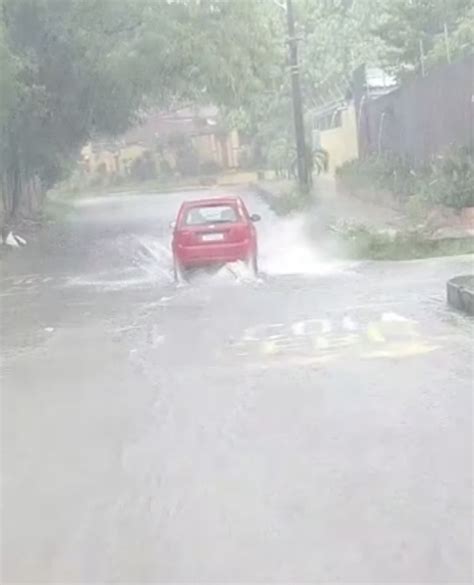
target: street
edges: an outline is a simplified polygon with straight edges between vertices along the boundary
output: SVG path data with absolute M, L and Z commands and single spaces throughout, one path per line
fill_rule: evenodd
M 456 257 L 403 262 L 344 261 L 324 256 L 306 230 L 302 218 L 278 218 L 251 192 L 244 196 L 249 209 L 262 215 L 259 225 L 261 279 L 252 279 L 238 265 L 193 277 L 188 285 L 176 286 L 171 278 L 170 225 L 183 198 L 210 196 L 198 191 L 190 193 L 113 195 L 78 200 L 73 212 L 41 234 L 40 241 L 6 260 L 2 275 L 2 476 L 3 480 L 2 583 L 316 582 L 401 583 L 469 583 L 472 579 L 472 321 L 450 310 L 445 303 L 446 279 L 469 271 L 473 258 Z

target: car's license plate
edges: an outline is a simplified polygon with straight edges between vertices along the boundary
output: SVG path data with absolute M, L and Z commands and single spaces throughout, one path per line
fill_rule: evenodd
M 218 241 L 222 241 L 224 238 L 224 234 L 222 233 L 211 233 L 209 234 L 203 234 L 201 238 L 204 242 Z

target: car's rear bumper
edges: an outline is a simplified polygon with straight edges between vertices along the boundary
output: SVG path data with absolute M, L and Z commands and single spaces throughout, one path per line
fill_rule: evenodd
M 174 250 L 174 255 L 183 267 L 190 267 L 205 266 L 211 264 L 215 264 L 233 262 L 241 260 L 245 261 L 252 255 L 252 249 L 249 241 L 244 243 L 212 244 L 202 244 L 195 246 L 177 246 Z

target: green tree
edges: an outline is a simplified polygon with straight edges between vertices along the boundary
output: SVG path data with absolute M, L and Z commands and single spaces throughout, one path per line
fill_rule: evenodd
M 0 20 L 0 69 L 1 73 L 0 78 L 0 125 L 2 128 L 7 121 L 12 112 L 18 97 L 19 89 L 19 85 L 17 81 L 17 72 L 18 66 L 7 44 L 5 36 L 5 27 Z
M 451 27 L 446 29 L 446 36 L 444 31 L 436 36 L 433 42 L 433 48 L 428 54 L 427 59 L 429 67 L 440 63 L 445 62 L 449 59 L 454 60 L 473 53 L 474 31 L 474 5 L 470 9 L 462 13 Z
M 421 67 L 422 59 L 427 57 L 435 49 L 439 59 L 444 52 L 443 60 L 446 60 L 445 30 L 448 34 L 448 39 L 460 29 L 460 34 L 468 36 L 466 22 L 469 18 L 469 13 L 472 6 L 470 0 L 387 0 L 381 11 L 381 23 L 374 28 L 374 33 L 382 42 L 384 47 L 382 55 L 387 66 L 400 77 L 419 71 Z M 471 48 L 472 46 L 472 28 L 471 30 Z
M 345 96 L 350 86 L 353 71 L 362 64 L 377 64 L 381 42 L 371 34 L 371 28 L 378 23 L 379 15 L 377 8 L 380 4 L 380 0 L 300 0 L 298 6 L 298 18 L 301 41 L 301 66 L 305 98 L 309 107 L 314 108 Z
M 2 8 L 2 24 L 9 55 L 8 62 L 15 79 L 10 83 L 15 89 L 15 102 L 10 107 L 1 129 L 2 158 L 1 163 L 2 181 L 7 210 L 13 217 L 19 211 L 23 192 L 28 184 L 38 179 L 46 189 L 58 180 L 69 161 L 76 156 L 80 147 L 92 131 L 109 131 L 126 127 L 132 107 L 130 99 L 126 102 L 120 89 L 127 89 L 104 58 L 100 58 L 98 46 L 103 50 L 107 41 L 100 43 L 89 30 L 86 35 L 87 19 L 81 18 L 87 5 L 97 13 L 112 7 L 87 0 L 83 2 L 63 2 L 59 0 L 4 0 Z M 107 100 L 117 93 L 113 108 L 107 107 Z
M 21 196 L 27 183 L 38 179 L 45 189 L 52 186 L 62 175 L 85 141 L 96 134 L 118 134 L 125 130 L 142 109 L 154 103 L 163 106 L 186 100 L 233 104 L 239 103 L 264 87 L 265 65 L 272 46 L 270 29 L 266 27 L 265 13 L 250 0 L 162 0 L 120 0 L 3 0 L 1 7 L 0 62 L 8 72 L 0 87 L 8 98 L 0 109 L 2 155 L 0 170 L 9 213 L 15 215 L 20 208 Z
M 371 26 L 376 24 L 378 12 L 374 9 L 379 0 L 294 0 L 297 34 L 299 39 L 300 75 L 307 121 L 311 120 L 310 112 L 331 101 L 345 97 L 350 86 L 352 71 L 361 64 L 375 62 L 381 42 L 371 34 Z M 287 170 L 292 164 L 291 148 L 294 143 L 290 79 L 287 63 L 286 20 L 284 11 L 272 2 L 266 2 L 268 26 L 272 28 L 274 45 L 271 57 L 267 62 L 267 88 L 249 103 L 244 103 L 237 112 L 232 112 L 232 121 L 251 137 L 254 160 L 257 165 Z M 310 126 L 307 122 L 306 138 L 309 148 L 311 143 Z M 286 157 L 286 166 L 282 161 Z M 321 168 L 316 160 L 316 167 Z

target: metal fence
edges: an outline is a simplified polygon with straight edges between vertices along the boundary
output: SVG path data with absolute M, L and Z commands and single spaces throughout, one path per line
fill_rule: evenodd
M 377 98 L 370 98 L 362 88 L 362 84 L 355 93 L 358 121 L 359 149 L 361 157 L 380 152 L 390 152 L 401 156 L 411 161 L 414 166 L 419 166 L 431 158 L 444 152 L 452 145 L 474 147 L 473 117 L 474 103 L 474 56 L 470 55 L 462 60 L 436 68 L 424 77 L 419 77 L 408 82 L 392 92 Z

